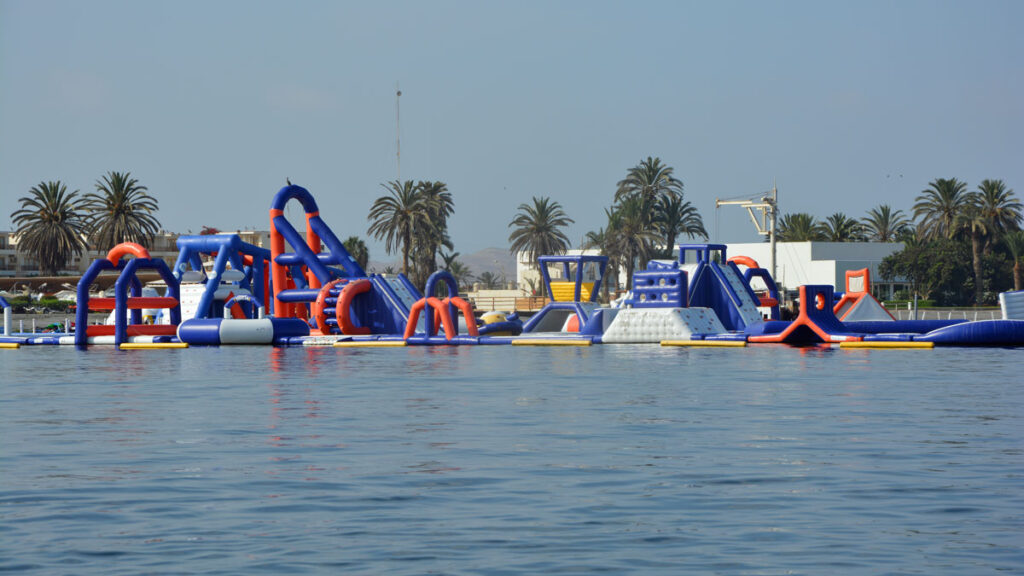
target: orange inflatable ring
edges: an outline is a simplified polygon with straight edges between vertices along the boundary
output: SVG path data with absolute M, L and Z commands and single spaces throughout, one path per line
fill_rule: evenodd
M 312 305 L 312 316 L 314 320 L 316 328 L 323 334 L 329 334 L 330 332 L 326 322 L 327 318 L 324 310 L 326 306 L 325 302 L 327 297 L 329 297 L 330 290 L 340 283 L 345 283 L 349 279 L 341 278 L 332 281 L 322 287 L 319 292 L 316 299 Z
M 368 292 L 372 289 L 372 285 L 370 281 L 366 279 L 361 279 L 348 283 L 342 290 L 336 306 L 336 316 L 341 333 L 345 335 L 364 335 L 371 334 L 370 327 L 355 326 L 351 318 L 351 304 L 356 295 Z

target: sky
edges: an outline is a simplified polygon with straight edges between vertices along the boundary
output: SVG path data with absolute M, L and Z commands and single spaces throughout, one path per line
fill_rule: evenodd
M 660 157 L 683 182 L 685 197 L 699 209 L 713 241 L 744 242 L 759 239 L 744 209 L 714 206 L 716 199 L 757 197 L 777 184 L 781 213 L 808 212 L 822 218 L 839 211 L 856 218 L 883 202 L 909 212 L 916 196 L 935 178 L 960 178 L 974 190 L 983 178 L 1000 178 L 1024 196 L 1024 1 L 695 2 L 400 2 L 108 1 L 0 0 L 0 229 L 12 229 L 10 214 L 33 185 L 54 179 L 87 193 L 107 171 L 130 171 L 160 203 L 158 217 L 166 230 L 197 233 L 202 227 L 267 229 L 270 200 L 287 179 L 310 190 L 337 236 L 367 236 L 367 212 L 387 181 L 397 179 L 396 136 L 400 134 L 402 179 L 446 181 L 456 203 L 449 227 L 456 249 L 464 254 L 490 247 L 505 248 L 516 208 L 536 196 L 552 197 L 576 221 L 566 232 L 576 246 L 587 232 L 603 227 L 618 181 L 646 156 Z M 367 238 L 373 260 L 384 260 L 383 243 Z M 400 123 L 396 118 L 396 85 L 401 88 Z

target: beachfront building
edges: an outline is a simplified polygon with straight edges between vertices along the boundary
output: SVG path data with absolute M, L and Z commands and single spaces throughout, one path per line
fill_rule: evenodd
M 778 242 L 776 246 L 776 268 L 775 279 L 780 288 L 795 290 L 802 284 L 834 285 L 840 291 L 845 290 L 845 273 L 850 270 L 869 269 L 873 286 L 874 295 L 879 298 L 890 299 L 896 291 L 907 288 L 904 282 L 883 281 L 877 269 L 885 257 L 902 250 L 903 243 L 853 242 Z M 729 257 L 742 255 L 754 258 L 762 268 L 770 269 L 770 244 L 765 242 L 752 243 L 727 243 L 727 252 Z
M 0 277 L 17 275 L 19 256 L 15 247 L 11 245 L 10 238 L 12 233 L 8 231 L 0 231 Z
M 36 276 L 40 274 L 38 263 L 28 254 L 18 250 L 18 237 L 15 232 L 7 231 L 0 231 L 0 278 L 6 278 Z M 90 253 L 84 252 L 78 256 L 72 256 L 60 272 L 61 275 L 80 275 L 88 266 L 94 257 Z
M 38 264 L 29 254 L 19 251 L 17 234 L 9 231 L 0 231 L 0 277 L 34 277 L 40 275 Z M 175 264 L 178 254 L 177 239 L 182 234 L 161 230 L 153 239 L 148 248 L 152 257 L 163 259 L 171 268 Z M 111 247 L 90 247 L 80 255 L 72 257 L 61 271 L 60 275 L 74 276 L 83 274 L 94 260 L 105 257 Z M 270 243 L 270 232 L 265 230 L 237 230 L 220 234 L 238 234 L 242 241 L 261 247 L 269 249 Z

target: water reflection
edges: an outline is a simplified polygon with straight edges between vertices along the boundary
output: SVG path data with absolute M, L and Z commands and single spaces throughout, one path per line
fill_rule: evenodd
M 1 571 L 32 564 L 41 573 L 108 572 L 112 557 L 124 573 L 172 571 L 277 572 L 322 572 L 419 574 L 433 572 L 583 573 L 848 572 L 920 572 L 943 575 L 1013 572 L 1019 564 L 1019 479 L 1024 391 L 1017 385 L 1019 359 L 952 349 L 939 354 L 868 354 L 776 347 L 723 350 L 663 349 L 657 346 L 608 346 L 576 350 L 485 348 L 370 350 L 227 348 L 136 356 L 32 350 L 3 357 L 0 425 L 3 459 Z

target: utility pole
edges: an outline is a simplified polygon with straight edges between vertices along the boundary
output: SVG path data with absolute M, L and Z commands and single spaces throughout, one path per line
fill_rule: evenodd
M 722 200 L 716 199 L 716 209 L 724 205 L 736 205 L 746 208 L 759 234 L 768 237 L 770 245 L 770 271 L 772 278 L 776 279 L 776 230 L 778 215 L 777 188 L 774 182 L 772 190 L 756 198 L 744 200 Z
M 402 93 L 396 80 L 396 151 L 397 173 L 397 177 L 400 184 L 401 181 L 400 154 L 400 98 Z

